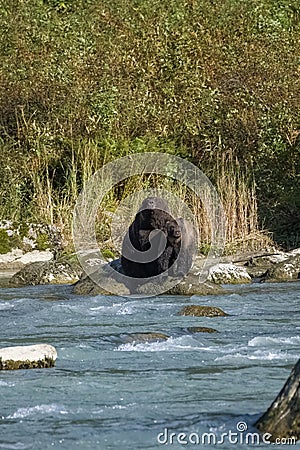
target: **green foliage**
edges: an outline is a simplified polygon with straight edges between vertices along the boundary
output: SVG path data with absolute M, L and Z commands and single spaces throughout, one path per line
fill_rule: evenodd
M 249 166 L 255 178 L 261 224 L 282 235 L 291 233 L 297 242 L 299 217 L 299 173 L 300 149 L 299 68 L 300 8 L 298 0 L 226 0 L 222 1 L 138 0 L 25 0 L 18 2 L 8 0 L 0 5 L 0 148 L 0 218 L 56 223 L 69 229 L 72 210 L 78 193 L 91 174 L 106 162 L 124 155 L 148 151 L 170 152 L 189 159 L 198 165 L 215 180 L 230 155 L 237 159 L 241 171 L 248 174 Z M 113 194 L 110 199 L 113 206 L 118 199 Z
M 12 249 L 9 237 L 5 230 L 1 229 L 0 230 L 0 254 L 4 254 L 10 252 Z
M 211 248 L 211 245 L 209 244 L 204 244 L 200 246 L 199 251 L 200 254 L 206 256 L 208 255 Z
M 36 242 L 36 249 L 42 251 L 43 251 L 50 248 L 51 247 L 51 243 L 49 241 L 49 236 L 45 233 L 40 233 L 37 235 Z
M 109 259 L 115 259 L 115 254 L 109 249 L 104 249 L 103 251 L 102 249 L 102 253 L 104 257 L 104 258 Z

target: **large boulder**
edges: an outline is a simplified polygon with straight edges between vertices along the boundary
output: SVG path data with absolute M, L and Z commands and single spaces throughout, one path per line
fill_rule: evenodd
M 77 261 L 65 258 L 57 260 L 35 262 L 27 265 L 15 274 L 13 276 L 10 281 L 10 285 L 18 287 L 21 286 L 47 284 L 66 284 L 73 283 L 79 280 L 82 270 Z
M 269 433 L 273 436 L 269 440 L 274 441 L 278 438 L 295 438 L 295 440 L 300 440 L 300 360 L 298 360 L 284 386 L 275 400 L 263 415 L 256 423 L 255 425 L 262 433 Z
M 57 354 L 56 350 L 53 346 L 46 344 L 34 344 L 36 345 L 24 346 L 20 346 L 1 348 L 0 351 L 0 370 L 14 370 L 18 369 L 41 368 L 46 368 L 53 367 L 57 358 Z
M 73 286 L 73 293 L 81 295 L 112 295 L 109 291 L 104 289 L 102 286 L 110 286 L 114 295 L 129 296 L 131 293 L 128 287 L 111 277 L 107 272 L 107 265 L 98 266 L 97 272 L 93 273 L 93 279 L 85 275 Z M 170 277 L 168 279 L 165 283 L 165 290 L 164 294 L 171 295 L 215 295 L 224 293 L 225 291 L 222 287 L 210 282 L 200 282 L 198 276 L 193 274 L 189 274 L 185 277 L 174 286 L 174 278 Z M 161 286 L 152 282 L 141 283 L 141 284 L 135 288 L 135 294 L 147 296 L 161 294 Z M 118 261 L 120 260 L 116 260 L 108 264 L 118 271 L 122 271 Z

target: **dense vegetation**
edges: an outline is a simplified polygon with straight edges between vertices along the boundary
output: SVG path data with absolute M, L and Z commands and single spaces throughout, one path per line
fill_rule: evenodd
M 169 152 L 188 159 L 200 167 L 216 185 L 223 200 L 228 218 L 228 244 L 250 241 L 264 241 L 257 229 L 264 228 L 274 233 L 275 240 L 289 247 L 300 245 L 300 110 L 300 59 L 300 5 L 298 0 L 71 0 L 2 0 L 0 8 L 1 57 L 0 78 L 0 146 L 0 217 L 16 220 L 55 223 L 62 226 L 67 236 L 76 198 L 88 177 L 106 162 L 126 154 L 147 151 Z M 110 197 L 111 209 L 125 196 L 140 186 L 141 180 L 130 180 L 126 188 L 116 189 Z M 153 177 L 153 185 L 161 182 Z

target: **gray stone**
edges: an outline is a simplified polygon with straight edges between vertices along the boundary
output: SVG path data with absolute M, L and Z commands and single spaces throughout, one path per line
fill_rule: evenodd
M 264 277 L 266 281 L 274 282 L 281 281 L 297 281 L 300 277 L 300 254 L 295 254 L 284 261 L 268 269 Z
M 300 360 L 298 360 L 284 386 L 275 400 L 261 418 L 256 422 L 255 426 L 263 433 L 269 433 L 273 436 L 269 439 L 274 442 L 278 438 L 294 438 L 299 441 L 300 437 Z

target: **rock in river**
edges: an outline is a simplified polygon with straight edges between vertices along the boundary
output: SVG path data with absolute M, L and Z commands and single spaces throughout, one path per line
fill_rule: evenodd
M 112 291 L 115 295 L 126 296 L 130 296 L 130 289 L 122 283 L 112 277 L 106 270 L 108 266 L 114 267 L 117 272 L 120 271 L 118 263 L 119 259 L 108 264 L 99 266 L 93 274 L 92 279 L 85 275 L 74 285 L 73 292 L 80 295 L 111 295 L 111 293 L 100 286 L 105 286 L 112 287 Z M 174 286 L 174 278 L 169 277 L 165 285 L 165 293 L 168 295 L 215 295 L 224 293 L 226 291 L 220 286 L 210 282 L 200 282 L 197 275 L 190 273 Z M 152 282 L 146 282 L 136 287 L 136 293 L 145 296 L 150 295 L 161 294 L 161 286 Z M 99 281 L 97 283 L 92 280 Z
M 213 306 L 192 305 L 188 305 L 188 306 L 183 307 L 179 313 L 179 315 L 188 316 L 194 316 L 201 317 L 199 316 L 211 317 L 224 316 L 228 316 L 228 314 L 226 313 L 221 309 L 217 307 Z
M 200 327 L 195 326 L 193 327 L 188 327 L 187 330 L 190 333 L 218 333 L 218 330 L 212 328 L 206 327 Z
M 53 367 L 57 358 L 57 354 L 56 350 L 53 346 L 46 344 L 34 344 L 36 345 L 24 346 L 20 346 L 1 348 L 0 351 L 0 370 L 13 370 L 18 369 L 41 368 L 46 368 Z

